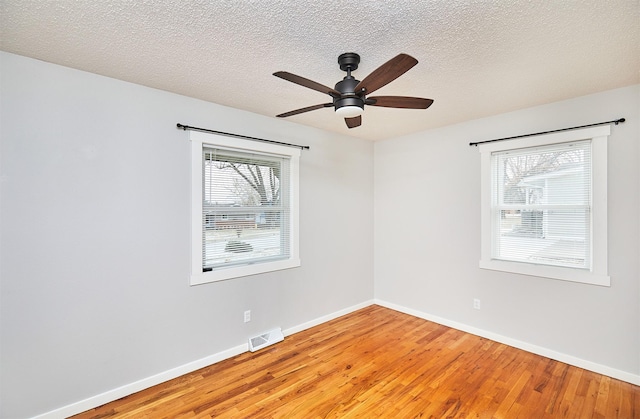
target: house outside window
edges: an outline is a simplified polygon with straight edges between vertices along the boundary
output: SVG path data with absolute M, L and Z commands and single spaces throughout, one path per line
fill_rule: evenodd
M 481 268 L 608 286 L 610 282 L 607 272 L 607 234 L 606 167 L 608 126 L 590 129 L 537 136 L 498 143 L 480 144 L 482 177 L 481 238 Z
M 192 285 L 300 266 L 298 252 L 298 168 L 299 150 L 281 146 L 235 139 L 216 135 L 193 132 L 189 135 L 192 143 Z

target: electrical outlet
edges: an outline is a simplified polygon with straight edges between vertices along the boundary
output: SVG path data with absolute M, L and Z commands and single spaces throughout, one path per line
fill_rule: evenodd
M 248 310 L 244 312 L 244 322 L 246 323 L 251 321 L 251 312 L 252 311 Z
M 473 308 L 477 310 L 480 310 L 481 308 L 481 304 L 480 299 L 477 299 L 477 298 L 473 300 Z

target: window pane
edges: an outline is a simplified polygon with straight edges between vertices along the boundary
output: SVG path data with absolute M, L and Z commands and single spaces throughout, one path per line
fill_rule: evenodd
M 205 148 L 203 166 L 203 269 L 208 270 L 221 267 L 287 258 L 289 254 L 289 221 L 287 185 L 288 179 L 288 160 L 284 158 Z
M 588 254 L 589 245 L 587 228 L 589 217 L 588 210 L 575 210 L 514 211 L 506 210 L 500 211 L 499 232 L 494 255 L 496 259 L 526 262 L 530 263 L 581 268 L 587 268 L 589 263 Z
M 494 218 L 493 227 L 494 244 L 492 251 L 492 258 L 501 260 L 518 261 L 531 263 L 582 268 L 590 268 L 591 194 L 591 169 L 590 140 L 492 153 L 492 202 Z

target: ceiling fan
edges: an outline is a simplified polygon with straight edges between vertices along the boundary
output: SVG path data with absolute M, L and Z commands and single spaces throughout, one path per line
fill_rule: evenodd
M 433 103 L 433 99 L 401 96 L 386 96 L 366 97 L 371 93 L 394 80 L 406 72 L 418 63 L 416 59 L 406 54 L 399 54 L 379 67 L 361 81 L 354 78 L 350 73 L 357 69 L 361 57 L 355 53 L 343 53 L 338 58 L 340 69 L 347 72 L 346 76 L 332 88 L 288 72 L 280 71 L 273 73 L 273 75 L 308 88 L 330 95 L 334 101 L 330 103 L 318 104 L 280 114 L 275 116 L 283 118 L 327 107 L 334 107 L 336 114 L 344 118 L 348 128 L 354 128 L 360 126 L 362 122 L 362 115 L 365 105 L 396 108 L 426 109 Z

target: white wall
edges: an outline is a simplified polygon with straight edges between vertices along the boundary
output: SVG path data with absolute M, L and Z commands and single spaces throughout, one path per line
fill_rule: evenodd
M 5 53 L 0 53 L 1 143 L 0 365 L 1 389 L 0 416 L 10 418 L 27 417 L 60 408 L 246 343 L 246 338 L 276 326 L 292 328 L 373 299 L 373 144 L 262 116 Z M 301 156 L 301 268 L 192 287 L 188 286 L 190 263 L 190 159 L 188 133 L 175 128 L 179 123 L 312 146 Z M 242 311 L 252 309 L 252 321 L 244 325 Z
M 639 149 L 640 85 L 574 99 L 376 143 L 374 150 L 375 252 L 375 295 L 377 300 L 426 317 L 439 318 L 491 336 L 502 336 L 535 348 L 594 364 L 600 369 L 620 371 L 622 376 L 637 381 L 640 377 L 640 225 L 638 219 L 640 212 L 640 153 Z M 477 148 L 468 146 L 470 142 L 611 120 L 624 116 L 628 121 L 613 127 L 609 142 L 608 188 L 609 246 L 609 270 L 612 287 L 601 287 L 479 269 L 480 233 L 480 160 Z M 481 299 L 481 310 L 473 310 L 473 298 Z

